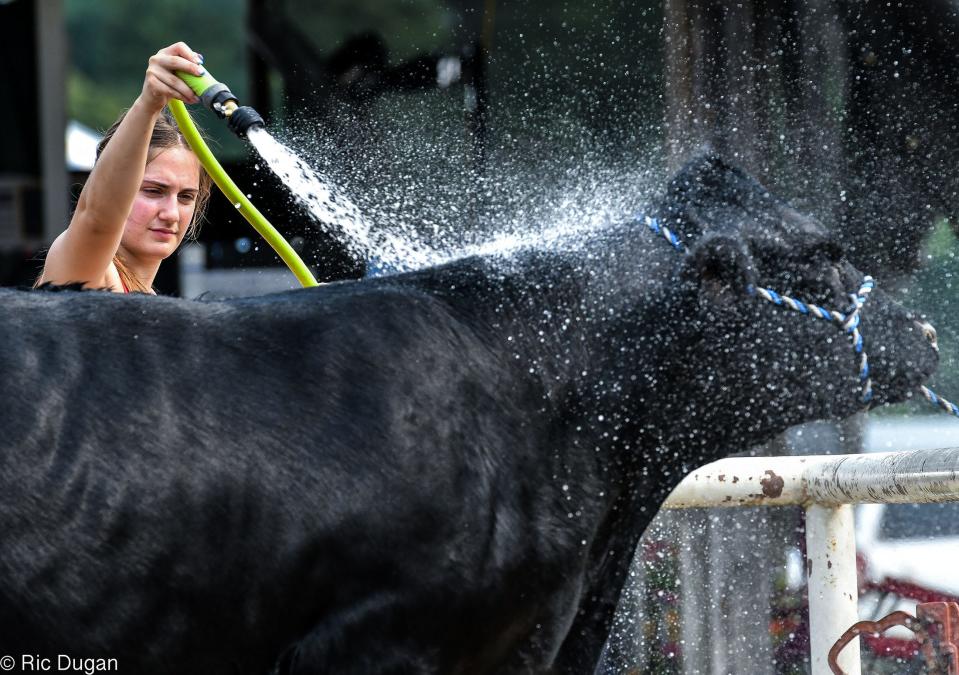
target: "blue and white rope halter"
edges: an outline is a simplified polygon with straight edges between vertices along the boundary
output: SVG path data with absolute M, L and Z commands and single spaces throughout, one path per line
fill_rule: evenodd
M 864 348 L 862 335 L 859 330 L 861 309 L 875 285 L 874 279 L 867 274 L 856 294 L 850 294 L 851 304 L 847 313 L 830 310 L 780 294 L 770 288 L 747 288 L 748 292 L 776 305 L 789 308 L 800 313 L 838 324 L 850 337 L 855 353 L 860 356 L 859 377 L 861 386 L 860 401 L 867 406 L 873 398 L 872 382 L 869 373 L 868 358 Z M 673 248 L 680 252 L 685 252 L 684 246 L 678 236 L 666 226 L 661 224 L 654 218 L 638 213 L 635 218 L 645 224 L 654 234 L 663 236 Z M 929 402 L 954 415 L 959 417 L 959 407 L 940 397 L 925 385 L 920 385 L 920 391 Z
M 938 396 L 937 394 L 924 385 L 920 385 L 920 390 L 926 399 L 931 403 L 943 409 L 943 411 L 947 412 L 959 417 L 959 407 L 947 400 Z

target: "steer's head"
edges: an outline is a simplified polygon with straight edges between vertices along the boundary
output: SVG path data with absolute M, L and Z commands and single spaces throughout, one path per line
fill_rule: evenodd
M 733 441 L 738 444 L 757 443 L 794 424 L 819 418 L 843 417 L 870 406 L 901 401 L 913 395 L 938 364 L 930 328 L 916 321 L 913 315 L 883 292 L 881 271 L 874 272 L 879 286 L 867 295 L 860 312 L 861 354 L 853 348 L 854 337 L 841 324 L 764 300 L 760 288 L 848 315 L 865 275 L 846 261 L 840 245 L 822 225 L 775 198 L 752 179 L 712 156 L 688 166 L 673 182 L 656 216 L 682 238 L 687 253 L 677 254 L 678 273 L 672 281 L 667 305 L 675 315 L 660 346 L 661 364 L 651 376 L 661 395 L 657 398 L 668 428 L 663 436 L 703 445 Z M 862 353 L 867 356 L 871 402 L 863 402 Z

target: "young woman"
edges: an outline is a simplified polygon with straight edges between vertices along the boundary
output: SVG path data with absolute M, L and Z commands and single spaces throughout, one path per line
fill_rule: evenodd
M 161 50 L 150 58 L 141 94 L 110 128 L 98 147 L 95 166 L 81 192 L 77 206 L 67 229 L 55 239 L 48 252 L 37 285 L 81 283 L 86 288 L 108 289 L 120 293 L 135 291 L 153 294 L 152 285 L 161 262 L 173 253 L 201 216 L 210 192 L 210 181 L 167 110 L 167 104 L 173 97 L 192 104 L 199 99 L 174 72 L 181 71 L 203 74 L 202 57 L 181 42 Z

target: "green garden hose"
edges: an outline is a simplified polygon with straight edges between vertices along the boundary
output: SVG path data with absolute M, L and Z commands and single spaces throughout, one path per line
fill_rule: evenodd
M 293 273 L 303 287 L 317 286 L 318 283 L 308 267 L 283 237 L 269 222 L 232 180 L 214 156 L 201 136 L 182 102 L 176 99 L 169 101 L 169 107 L 181 131 L 202 165 L 214 182 L 240 213 L 268 243 Z M 236 99 L 230 94 L 226 102 L 210 100 L 211 96 L 204 97 L 204 93 L 220 87 L 215 94 L 230 93 L 227 89 L 206 73 L 202 78 L 183 73 L 178 73 L 213 111 L 223 117 L 231 116 L 234 111 L 245 109 L 236 107 Z M 250 125 L 240 131 L 231 123 L 231 128 L 242 137 Z M 253 113 L 261 126 L 263 121 L 251 108 L 245 108 Z

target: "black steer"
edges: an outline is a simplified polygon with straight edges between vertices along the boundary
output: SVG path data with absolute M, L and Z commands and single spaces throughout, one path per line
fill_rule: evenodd
M 415 273 L 243 300 L 203 302 L 99 293 L 0 292 L 0 372 L 3 378 L 0 468 L 0 654 L 116 658 L 122 673 L 159 673 L 590 673 L 599 657 L 632 553 L 658 505 L 689 469 L 811 419 L 846 416 L 859 409 L 858 358 L 840 327 L 762 301 L 747 291 L 752 283 L 843 310 L 862 280 L 819 226 L 772 197 L 750 178 L 708 156 L 684 169 L 653 213 L 677 232 L 689 251 L 682 255 L 636 221 L 609 228 L 573 251 L 534 251 L 507 260 L 467 259 Z M 905 399 L 935 367 L 936 355 L 909 314 L 876 289 L 863 307 L 862 327 L 878 403 Z

